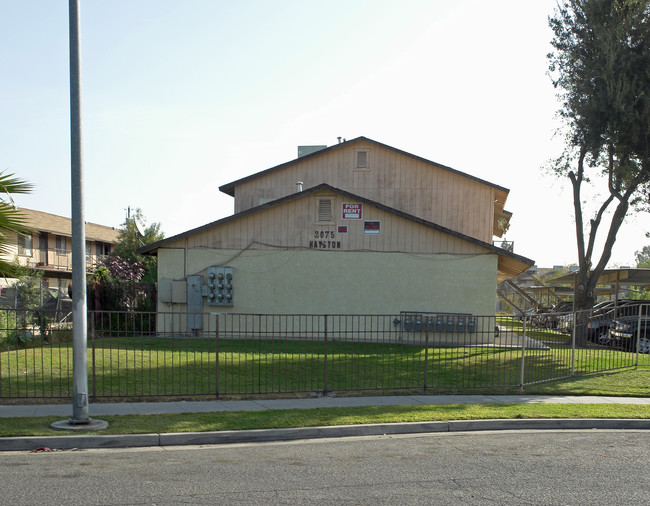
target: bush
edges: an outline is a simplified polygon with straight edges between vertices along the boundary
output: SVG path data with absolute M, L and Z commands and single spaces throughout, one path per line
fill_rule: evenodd
M 14 311 L 2 310 L 0 313 L 0 347 L 3 348 L 10 344 L 10 334 L 15 331 L 16 327 L 16 314 Z
M 8 331 L 7 344 L 9 345 L 22 346 L 26 346 L 34 341 L 34 337 L 33 333 L 28 330 L 24 329 L 12 329 Z

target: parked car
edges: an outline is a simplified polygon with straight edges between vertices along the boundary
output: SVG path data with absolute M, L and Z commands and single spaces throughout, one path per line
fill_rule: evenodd
M 639 316 L 628 316 L 613 321 L 610 327 L 609 336 L 610 342 L 621 347 L 627 351 L 637 352 L 637 336 L 638 338 L 638 353 L 650 353 L 650 317 L 643 317 L 639 320 Z
M 570 301 L 563 301 L 549 309 L 540 310 L 539 312 L 531 314 L 529 320 L 534 327 L 549 329 L 551 330 L 556 329 L 563 332 L 570 331 L 572 320 L 570 313 L 573 307 L 573 303 Z
M 590 341 L 603 344 L 603 341 L 607 342 L 610 328 L 615 316 L 613 311 L 610 312 L 593 316 L 589 320 L 587 326 L 587 339 Z
M 558 331 L 569 334 L 573 331 L 573 313 L 567 313 L 556 317 L 555 320 L 556 324 L 555 327 Z
M 622 299 L 617 301 L 609 300 L 596 304 L 593 308 L 587 324 L 588 331 L 587 338 L 591 341 L 603 344 L 609 341 L 609 333 L 612 322 L 618 318 L 634 316 L 638 315 L 639 308 L 645 301 Z
M 616 302 L 612 300 L 607 300 L 594 305 L 587 324 L 587 339 L 593 342 L 607 341 L 610 328 L 612 321 L 616 319 L 616 313 L 614 309 Z

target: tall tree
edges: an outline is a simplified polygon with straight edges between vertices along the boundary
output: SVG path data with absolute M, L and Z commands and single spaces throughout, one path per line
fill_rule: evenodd
M 27 234 L 31 231 L 25 226 L 22 215 L 15 205 L 11 196 L 13 194 L 22 194 L 29 193 L 33 187 L 33 185 L 16 177 L 12 174 L 6 174 L 0 171 L 0 254 L 6 258 L 11 254 L 7 244 L 13 243 L 15 237 L 19 234 Z M 0 259 L 0 276 L 5 277 L 13 277 L 16 271 L 16 264 L 12 262 Z
M 578 266 L 575 307 L 580 310 L 594 306 L 596 282 L 610 259 L 616 236 L 629 210 L 648 210 L 650 180 L 650 0 L 563 0 L 548 23 L 555 34 L 552 43 L 554 50 L 549 56 L 549 73 L 563 103 L 558 115 L 564 120 L 567 141 L 565 151 L 553 164 L 557 174 L 568 177 L 572 185 L 578 255 Z M 604 196 L 585 227 L 583 186 L 603 175 Z M 606 233 L 600 258 L 596 258 L 594 247 L 601 222 Z M 611 217 L 608 228 L 603 222 L 607 216 Z
M 650 246 L 646 245 L 640 250 L 635 252 L 636 266 L 638 268 L 650 268 Z
M 111 255 L 116 256 L 129 261 L 132 265 L 137 262 L 141 263 L 145 271 L 143 278 L 146 281 L 156 281 L 157 258 L 155 257 L 141 255 L 137 251 L 140 247 L 156 242 L 164 238 L 160 223 L 152 223 L 147 225 L 145 216 L 140 208 L 136 208 L 134 211 L 130 212 L 121 228 L 117 243 Z

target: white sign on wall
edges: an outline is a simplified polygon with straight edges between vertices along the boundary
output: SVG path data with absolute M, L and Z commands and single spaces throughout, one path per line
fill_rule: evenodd
M 362 204 L 354 203 L 342 203 L 342 219 L 347 220 L 361 220 L 363 215 L 362 208 Z

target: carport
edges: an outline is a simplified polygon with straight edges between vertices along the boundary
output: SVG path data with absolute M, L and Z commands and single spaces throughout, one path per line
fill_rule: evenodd
M 620 268 L 616 269 L 605 269 L 599 277 L 597 283 L 601 287 L 598 291 L 598 295 L 610 294 L 613 293 L 617 301 L 621 287 L 627 287 L 636 286 L 640 287 L 645 291 L 650 291 L 650 269 L 641 269 Z M 577 277 L 577 272 L 572 272 L 551 280 L 547 284 L 558 287 L 563 286 L 574 289 Z M 601 285 L 607 285 L 606 287 Z

